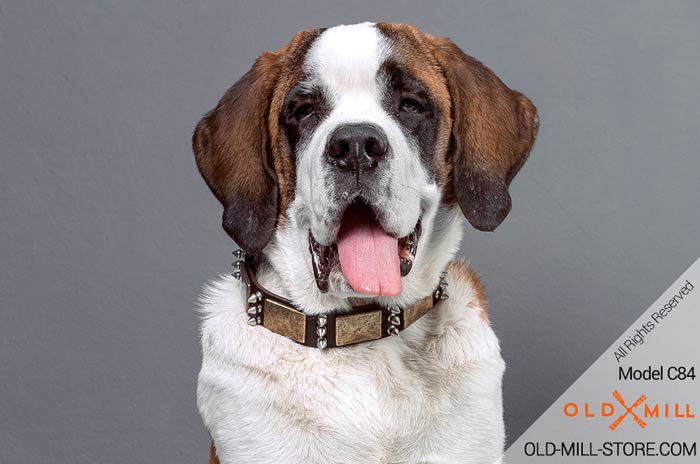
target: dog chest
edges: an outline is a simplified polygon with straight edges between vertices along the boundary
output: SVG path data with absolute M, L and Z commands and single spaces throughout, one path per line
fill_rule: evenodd
M 203 326 L 203 363 L 198 386 L 198 403 L 205 424 L 211 432 L 223 464 L 227 457 L 239 459 L 269 453 L 267 462 L 318 462 L 328 462 L 327 456 L 336 456 L 339 463 L 409 461 L 433 455 L 440 456 L 451 453 L 462 456 L 473 452 L 474 443 L 491 443 L 494 455 L 501 451 L 503 434 L 500 389 L 503 366 L 495 336 L 481 316 L 467 308 L 453 308 L 446 305 L 402 333 L 400 338 L 391 338 L 347 348 L 322 351 L 298 345 L 261 327 L 253 328 L 237 321 L 229 305 L 223 314 L 214 312 Z M 435 448 L 439 443 L 450 443 L 449 449 Z

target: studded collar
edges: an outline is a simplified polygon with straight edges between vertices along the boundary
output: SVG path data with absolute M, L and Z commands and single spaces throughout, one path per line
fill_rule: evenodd
M 347 312 L 316 315 L 308 315 L 295 308 L 291 301 L 264 288 L 256 279 L 252 262 L 246 262 L 246 254 L 241 250 L 237 250 L 232 253 L 237 260 L 233 264 L 235 269 L 233 276 L 244 283 L 246 290 L 248 324 L 252 326 L 259 325 L 303 345 L 321 349 L 346 346 L 396 335 L 425 315 L 440 300 L 448 298 L 445 279 L 447 270 L 441 274 L 438 286 L 432 294 L 404 308 L 386 307 L 375 304 L 356 306 Z

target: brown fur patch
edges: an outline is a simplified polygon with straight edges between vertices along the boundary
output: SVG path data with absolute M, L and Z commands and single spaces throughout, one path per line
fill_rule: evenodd
M 267 106 L 265 96 L 271 94 L 279 71 L 278 58 L 274 53 L 265 53 L 257 60 L 252 69 L 227 91 L 215 109 L 206 114 L 198 124 L 193 137 L 193 148 L 198 167 L 207 184 L 224 207 L 223 227 L 232 238 L 248 252 L 256 253 L 266 244 L 274 228 L 278 201 L 277 182 L 268 157 L 268 137 L 266 127 Z
M 438 182 L 442 187 L 450 183 L 451 167 L 447 158 L 452 126 L 452 112 L 450 95 L 445 77 L 439 64 L 432 52 L 432 45 L 425 34 L 414 25 L 382 22 L 377 24 L 378 29 L 391 41 L 394 57 L 402 64 L 406 66 L 411 75 L 429 89 L 441 113 L 441 122 L 439 127 L 433 154 L 435 160 L 436 174 Z
M 508 186 L 527 158 L 535 139 L 539 123 L 536 109 L 530 100 L 522 94 L 507 87 L 492 71 L 477 60 L 465 54 L 449 40 L 426 36 L 433 46 L 432 51 L 443 70 L 451 96 L 453 121 L 451 151 L 452 165 L 452 185 L 447 190 L 446 201 L 456 201 L 471 224 L 479 230 L 492 231 L 499 225 L 510 211 L 511 203 Z
M 289 148 L 280 144 L 279 130 L 277 117 L 281 109 L 280 95 L 286 94 L 293 84 L 302 78 L 302 62 L 308 47 L 321 30 L 299 32 L 288 45 L 273 52 L 264 52 L 248 72 L 228 90 L 215 108 L 204 116 L 197 126 L 193 138 L 193 148 L 199 170 L 212 191 L 224 206 L 223 227 L 245 251 L 254 254 L 260 252 L 270 239 L 279 215 L 285 210 L 293 193 L 295 180 L 293 160 L 289 153 Z
M 213 441 L 212 440 L 210 447 L 210 452 L 209 463 L 207 464 L 220 464 Z
M 487 309 L 488 303 L 485 293 L 484 287 L 477 273 L 469 266 L 462 261 L 452 261 L 448 266 L 448 270 L 454 280 L 459 281 L 465 281 L 471 286 L 474 295 L 472 300 L 465 303 L 472 307 L 477 307 L 481 309 L 481 316 L 485 321 L 489 322 Z

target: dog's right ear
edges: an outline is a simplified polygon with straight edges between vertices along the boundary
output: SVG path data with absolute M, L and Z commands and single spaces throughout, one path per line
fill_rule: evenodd
M 215 108 L 204 116 L 197 125 L 192 139 L 193 149 L 199 171 L 213 193 L 223 206 L 223 228 L 245 252 L 252 254 L 258 254 L 269 241 L 275 226 L 278 214 L 278 185 L 271 157 L 268 123 L 269 107 L 281 67 L 278 52 L 265 52 L 244 76 L 228 90 Z

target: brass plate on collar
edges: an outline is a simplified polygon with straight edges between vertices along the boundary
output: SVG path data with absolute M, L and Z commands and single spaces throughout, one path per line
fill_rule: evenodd
M 404 328 L 406 328 L 422 317 L 424 315 L 433 308 L 433 300 L 431 295 L 420 300 L 415 303 L 404 309 Z
M 341 346 L 378 339 L 382 337 L 382 310 L 374 310 L 365 312 L 348 314 L 344 314 L 336 316 L 336 346 Z
M 299 343 L 305 343 L 306 331 L 306 318 L 302 313 L 291 307 L 281 303 L 266 299 L 264 302 L 263 326 L 279 334 L 287 337 Z

